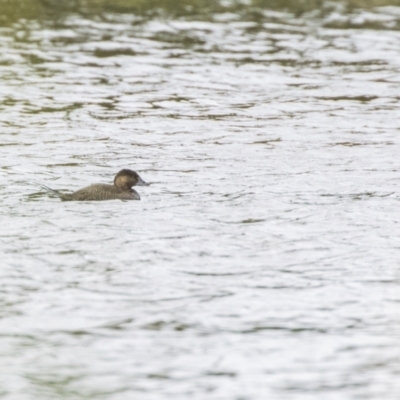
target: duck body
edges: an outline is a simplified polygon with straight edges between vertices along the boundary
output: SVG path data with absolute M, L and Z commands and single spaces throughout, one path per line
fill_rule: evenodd
M 70 194 L 59 194 L 62 201 L 96 201 L 113 200 L 117 199 L 122 200 L 140 200 L 140 196 L 131 186 L 148 186 L 149 184 L 143 181 L 139 175 L 134 171 L 128 169 L 120 170 L 115 177 L 113 185 L 105 184 L 95 184 L 88 186 Z
M 120 199 L 121 200 L 140 200 L 140 195 L 133 189 L 121 191 L 113 185 L 103 184 L 94 184 L 87 187 L 81 189 L 71 194 L 65 194 L 61 195 L 61 200 L 66 201 L 99 201 Z

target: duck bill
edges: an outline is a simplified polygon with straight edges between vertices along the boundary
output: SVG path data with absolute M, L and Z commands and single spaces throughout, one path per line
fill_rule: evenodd
M 146 181 L 141 180 L 143 179 L 139 177 L 139 179 L 137 183 L 136 182 L 136 186 L 148 186 L 151 184 L 144 182 Z

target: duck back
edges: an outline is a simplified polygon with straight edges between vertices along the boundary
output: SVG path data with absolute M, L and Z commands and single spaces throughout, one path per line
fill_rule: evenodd
M 126 190 L 121 190 L 114 185 L 102 184 L 94 184 L 87 187 L 81 189 L 71 194 L 64 194 L 60 197 L 64 201 L 98 201 L 118 199 L 121 200 L 140 200 L 140 196 L 136 191 L 132 189 Z

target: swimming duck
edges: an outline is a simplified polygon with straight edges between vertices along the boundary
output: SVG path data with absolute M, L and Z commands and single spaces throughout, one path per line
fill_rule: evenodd
M 57 192 L 58 196 L 64 201 L 97 201 L 118 199 L 123 200 L 140 200 L 140 196 L 131 186 L 149 186 L 136 172 L 128 169 L 122 169 L 115 176 L 113 185 L 103 184 L 93 184 L 70 194 L 61 194 Z

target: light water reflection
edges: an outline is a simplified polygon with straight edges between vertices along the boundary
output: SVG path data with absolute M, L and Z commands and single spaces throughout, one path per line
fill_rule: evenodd
M 3 196 L 0 248 L 2 252 L 1 333 L 0 396 L 6 399 L 102 398 L 107 399 L 205 399 L 397 399 L 400 394 L 398 377 L 399 275 L 397 268 L 399 225 L 398 105 L 400 37 L 397 8 L 379 8 L 374 10 L 299 16 L 288 12 L 257 10 L 258 20 L 238 13 L 214 13 L 211 21 L 196 19 L 141 19 L 127 15 L 105 14 L 100 18 L 72 15 L 54 24 L 22 20 L 0 31 L 0 121 L 2 128 L 0 185 Z M 94 182 L 110 182 L 120 168 L 135 169 L 153 185 L 141 191 L 141 202 L 62 203 L 34 184 L 37 180 L 53 188 L 74 190 Z

